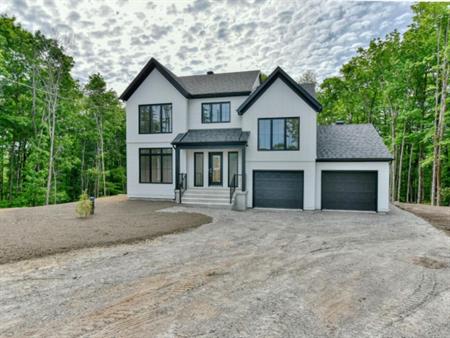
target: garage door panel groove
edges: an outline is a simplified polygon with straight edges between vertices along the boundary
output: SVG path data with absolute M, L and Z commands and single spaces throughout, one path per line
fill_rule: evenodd
M 257 207 L 280 208 L 286 208 L 303 209 L 303 171 L 254 171 L 253 191 L 254 201 L 254 206 Z
M 355 210 L 366 210 L 377 211 L 377 172 L 369 171 L 322 171 L 322 209 Z

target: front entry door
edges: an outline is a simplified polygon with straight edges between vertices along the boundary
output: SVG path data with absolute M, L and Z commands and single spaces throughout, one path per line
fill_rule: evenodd
M 220 152 L 211 152 L 213 153 L 209 153 L 209 185 L 222 185 L 222 153 Z

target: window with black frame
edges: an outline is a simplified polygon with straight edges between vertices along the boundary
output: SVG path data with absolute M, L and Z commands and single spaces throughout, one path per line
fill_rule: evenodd
M 139 105 L 139 134 L 149 134 L 168 133 L 172 133 L 172 104 L 168 103 L 169 104 L 159 104 Z
M 258 150 L 272 151 L 281 150 L 299 150 L 299 117 L 290 117 L 288 118 L 264 118 L 258 119 Z
M 225 123 L 230 122 L 230 102 L 218 102 L 214 103 L 202 103 L 202 123 Z
M 173 174 L 172 163 L 172 148 L 139 148 L 139 183 L 162 183 L 171 184 L 173 180 L 172 179 Z

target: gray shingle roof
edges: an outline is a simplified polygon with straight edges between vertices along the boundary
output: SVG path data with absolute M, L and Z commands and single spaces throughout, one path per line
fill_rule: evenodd
M 120 96 L 121 100 L 127 101 L 135 91 L 151 72 L 156 68 L 181 94 L 187 98 L 206 97 L 234 96 L 243 95 L 249 95 L 253 88 L 253 85 L 259 76 L 260 70 L 229 73 L 223 73 L 207 75 L 196 75 L 179 77 L 152 57 L 144 67 L 128 86 Z
M 215 144 L 223 143 L 232 144 L 246 144 L 249 137 L 250 132 L 243 131 L 239 128 L 225 128 L 223 129 L 193 129 L 189 130 L 185 133 L 178 134 L 172 142 L 173 145 Z
M 256 70 L 254 71 L 249 71 L 226 73 L 210 74 L 206 75 L 178 76 L 177 79 L 190 94 L 195 95 L 235 93 L 242 92 L 251 92 L 254 84 L 260 73 L 260 71 Z
M 349 125 L 319 125 L 317 128 L 317 160 L 327 161 L 338 160 L 391 160 L 392 156 L 385 145 L 382 139 L 372 124 L 351 124 Z

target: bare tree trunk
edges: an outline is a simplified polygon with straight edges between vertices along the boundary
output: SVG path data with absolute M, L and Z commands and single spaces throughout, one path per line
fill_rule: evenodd
M 448 42 L 449 20 L 447 17 L 446 29 L 445 27 L 444 50 L 444 54 L 442 76 L 441 96 L 440 107 L 437 126 L 437 147 L 436 170 L 436 205 L 440 206 L 441 202 L 441 160 L 442 144 L 444 133 L 447 92 L 449 71 L 448 62 Z
M 412 199 L 410 195 L 411 189 L 411 177 L 412 167 L 413 149 L 413 144 L 411 144 L 410 147 L 409 161 L 407 179 L 407 187 L 406 198 L 406 202 L 410 203 Z
M 406 122 L 405 122 L 403 130 L 401 145 L 400 152 L 400 156 L 398 164 L 397 186 L 397 190 L 396 201 L 400 201 L 401 190 L 402 176 L 402 169 L 404 150 L 405 141 L 406 127 Z
M 81 188 L 81 193 L 83 193 L 85 189 L 84 184 L 84 171 L 85 153 L 85 142 L 83 142 L 82 152 L 81 157 L 81 166 L 80 170 Z
M 50 108 L 51 119 L 50 124 L 50 146 L 48 166 L 47 188 L 46 193 L 46 205 L 48 205 L 50 196 L 52 177 L 54 161 L 54 148 L 55 138 L 56 116 L 56 98 L 55 96 L 53 103 Z
M 435 206 L 436 202 L 436 178 L 438 150 L 437 142 L 438 124 L 439 99 L 440 93 L 439 87 L 440 63 L 440 40 L 441 32 L 442 28 L 439 22 L 439 26 L 437 38 L 437 46 L 436 55 L 437 61 L 436 63 L 437 69 L 435 85 L 435 111 L 434 126 L 435 128 L 433 140 L 433 161 L 432 170 L 431 191 L 430 204 Z
M 103 192 L 103 196 L 106 196 L 106 180 L 105 167 L 104 148 L 103 128 L 103 123 L 101 117 L 99 117 L 99 135 L 100 139 L 101 163 L 102 174 Z
M 417 198 L 416 202 L 418 203 L 422 203 L 423 197 L 423 174 L 422 165 L 423 153 L 422 144 L 419 144 L 418 164 L 418 174 L 417 172 L 418 177 L 417 194 Z
M 394 155 L 396 157 L 397 153 L 396 136 L 396 117 L 397 115 L 393 109 L 391 104 L 391 136 L 392 152 Z M 394 160 L 391 165 L 391 200 L 393 201 L 395 200 L 396 192 L 396 168 L 397 158 L 394 159 Z

